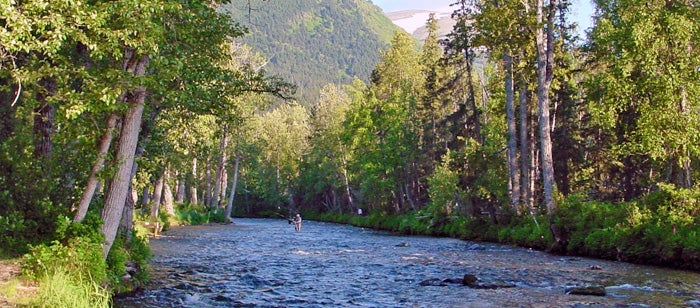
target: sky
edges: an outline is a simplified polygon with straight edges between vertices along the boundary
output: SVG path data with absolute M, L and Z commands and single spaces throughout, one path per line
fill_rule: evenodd
M 436 10 L 439 8 L 448 8 L 450 4 L 456 2 L 453 0 L 370 0 L 376 5 L 382 8 L 386 12 L 390 12 L 411 9 L 423 9 Z M 580 33 L 592 26 L 592 22 L 591 18 L 594 10 L 591 0 L 573 0 L 570 16 L 571 21 L 578 23 Z

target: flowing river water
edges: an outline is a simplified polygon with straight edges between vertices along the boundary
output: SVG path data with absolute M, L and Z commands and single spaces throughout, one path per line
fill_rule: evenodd
M 477 243 L 447 238 L 402 236 L 344 225 L 305 221 L 301 232 L 296 232 L 284 219 L 237 219 L 235 224 L 185 227 L 175 227 L 151 242 L 153 257 L 151 262 L 152 282 L 142 290 L 128 296 L 115 299 L 114 307 L 700 307 L 700 273 L 690 272 L 578 257 L 556 256 L 537 251 L 497 244 Z M 584 286 L 604 287 L 606 296 L 574 295 L 567 294 L 567 289 Z M 473 275 L 479 280 L 477 287 L 462 285 L 464 275 Z

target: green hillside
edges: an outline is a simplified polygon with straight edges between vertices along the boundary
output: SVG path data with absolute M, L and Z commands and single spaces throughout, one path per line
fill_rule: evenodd
M 248 1 L 233 1 L 221 8 L 231 15 L 233 19 L 248 27 L 251 32 L 240 40 L 270 59 L 267 69 L 270 73 L 280 76 L 298 86 L 297 97 L 302 104 L 309 104 L 316 100 L 319 88 L 328 83 L 349 83 L 355 75 L 366 82 L 379 59 L 379 52 L 387 47 L 394 31 L 398 29 L 383 13 L 380 8 L 365 0 L 344 0 L 334 1 L 312 0 L 295 0 L 275 1 L 251 0 L 249 6 Z

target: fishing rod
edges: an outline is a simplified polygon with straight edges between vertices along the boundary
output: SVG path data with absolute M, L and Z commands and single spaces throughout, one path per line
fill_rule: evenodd
M 287 220 L 289 224 L 290 224 L 294 221 L 288 217 L 281 214 L 277 212 L 272 212 L 275 214 Z

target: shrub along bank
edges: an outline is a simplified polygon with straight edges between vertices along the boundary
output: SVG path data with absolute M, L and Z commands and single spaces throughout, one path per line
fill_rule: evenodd
M 28 298 L 20 298 L 16 304 L 40 307 L 110 307 L 112 294 L 130 291 L 142 285 L 148 280 L 150 252 L 147 241 L 147 233 L 138 228 L 128 238 L 125 233 L 118 235 L 106 261 L 103 257 L 102 245 L 104 238 L 100 231 L 100 221 L 98 211 L 91 211 L 83 222 L 79 223 L 72 222 L 68 217 L 59 216 L 56 221 L 54 240 L 47 244 L 29 245 L 28 251 L 20 260 L 23 279 L 35 282 L 39 290 Z
M 661 185 L 659 190 L 640 200 L 616 203 L 587 200 L 579 195 L 572 195 L 560 201 L 559 211 L 553 216 L 554 224 L 565 231 L 568 241 L 563 253 L 567 254 L 700 271 L 700 189 L 678 189 L 670 185 Z M 552 247 L 553 241 L 549 228 L 550 220 L 546 215 L 505 217 L 495 222 L 489 217 L 475 217 L 459 215 L 448 215 L 428 207 L 419 211 L 398 215 L 376 212 L 366 216 L 332 213 L 305 213 L 305 218 L 342 223 L 412 235 L 449 236 L 468 240 L 496 242 L 546 250 Z
M 104 239 L 100 231 L 99 211 L 90 211 L 83 223 L 75 223 L 65 216 L 60 216 L 56 221 L 56 229 L 53 242 L 31 246 L 21 259 L 22 273 L 25 279 L 35 282 L 39 287 L 37 293 L 30 298 L 21 298 L 17 304 L 44 307 L 110 307 L 111 299 L 114 294 L 129 292 L 146 283 L 149 276 L 148 262 L 151 256 L 148 244 L 148 236 L 152 231 L 142 226 L 140 222 L 152 220 L 147 213 L 137 212 L 135 220 L 133 233 L 128 237 L 123 233 L 117 236 L 106 260 L 103 259 L 102 243 Z M 182 204 L 177 207 L 176 214 L 172 217 L 162 212 L 158 219 L 165 231 L 172 225 L 194 225 L 225 221 L 223 211 L 219 209 Z

